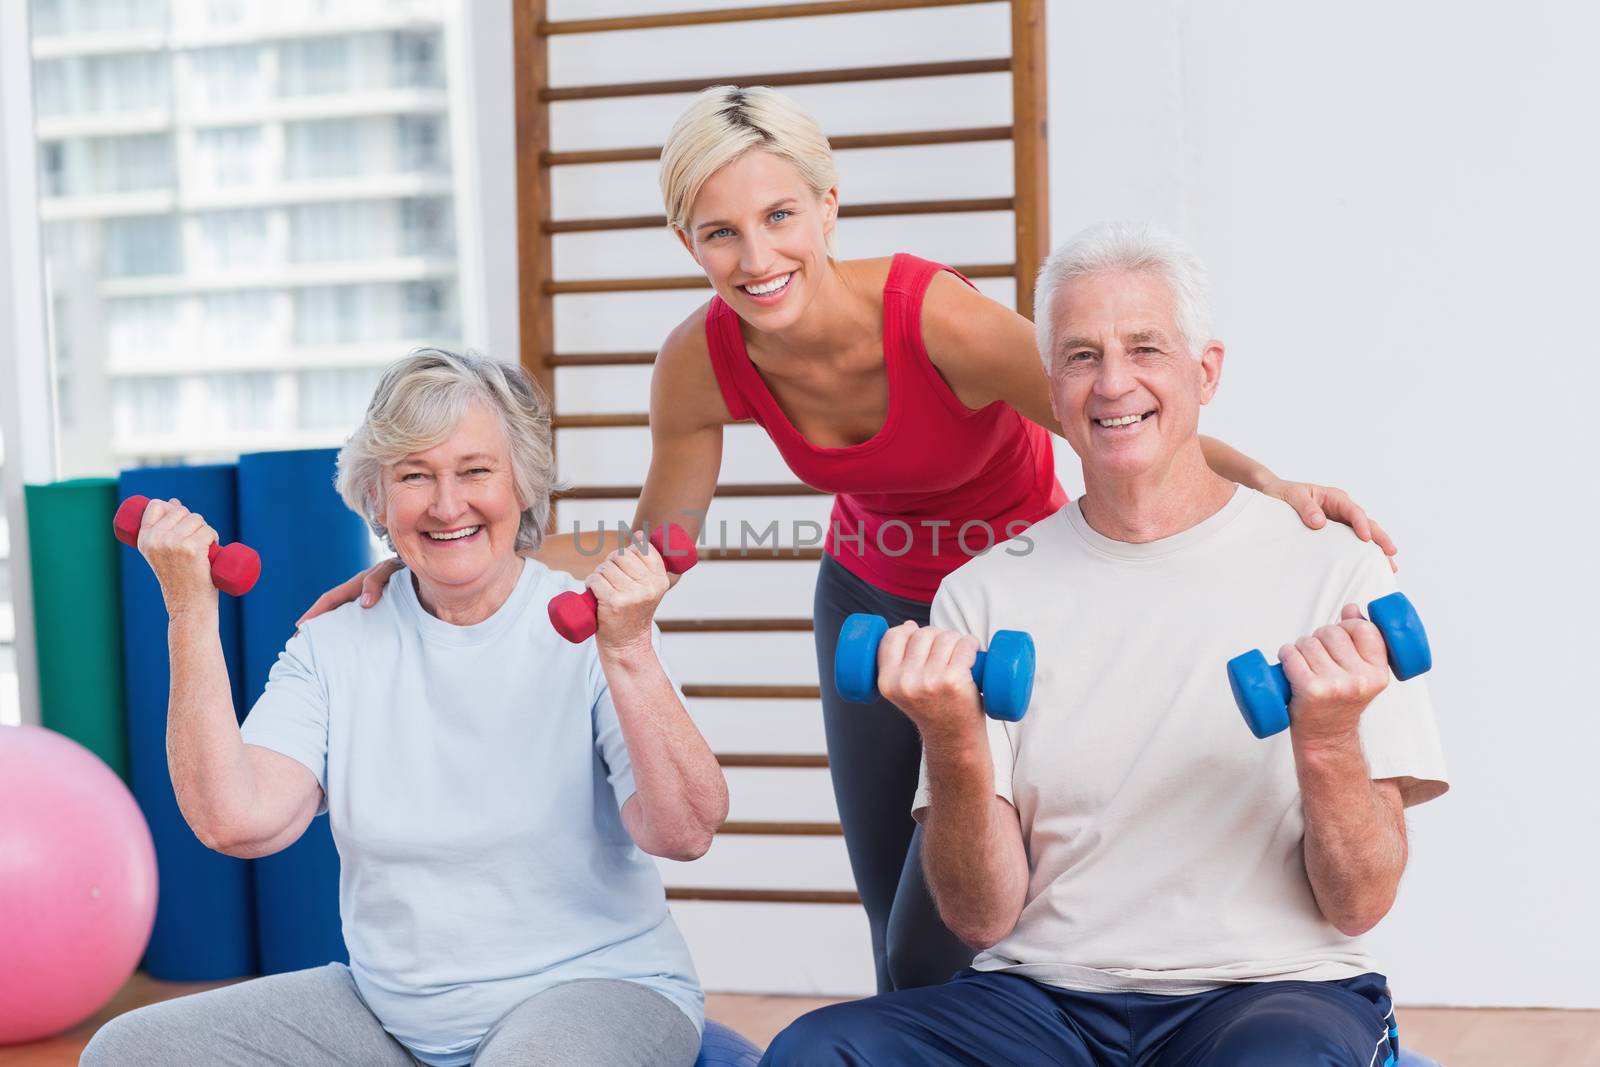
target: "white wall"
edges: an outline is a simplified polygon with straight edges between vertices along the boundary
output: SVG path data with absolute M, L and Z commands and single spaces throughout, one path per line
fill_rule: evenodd
M 1293 477 L 1347 486 L 1400 541 L 1403 583 L 1425 613 L 1439 656 L 1432 683 L 1455 789 L 1411 816 L 1413 857 L 1397 908 L 1373 938 L 1404 1004 L 1600 1007 L 1590 960 L 1600 947 L 1595 840 L 1599 625 L 1591 530 L 1600 517 L 1596 438 L 1582 407 L 1600 388 L 1592 307 L 1597 88 L 1587 44 L 1600 28 L 1594 9 L 1547 0 L 1486 13 L 1451 3 L 1306 5 L 1051 0 L 1048 11 L 1052 230 L 1056 240 L 1099 218 L 1153 219 L 1189 236 L 1213 270 L 1215 318 L 1229 353 L 1223 388 L 1203 427 Z M 553 39 L 552 80 L 560 84 L 1003 55 L 1008 47 L 1004 7 L 987 7 Z M 683 904 L 676 908 L 710 989 L 854 993 L 871 988 L 864 920 L 855 908 Z M 1008 79 L 996 76 L 791 91 L 831 133 L 1009 123 Z M 844 201 L 1008 194 L 1009 145 L 839 153 Z M 668 884 L 850 887 L 839 840 L 722 838 L 701 863 L 665 866 Z M 558 297 L 557 347 L 565 351 L 651 348 L 704 294 Z M 809 614 L 809 565 L 708 565 L 677 590 L 662 614 Z M 1009 258 L 1009 215 L 844 222 L 844 253 L 875 256 L 902 248 L 955 263 Z M 716 748 L 821 751 L 818 710 L 805 702 L 698 701 L 692 711 Z M 672 637 L 669 654 L 684 681 L 811 681 L 814 669 L 803 635 L 749 641 L 729 667 L 723 637 Z M 557 149 L 657 144 L 687 96 L 555 105 L 552 130 Z M 694 267 L 664 232 L 558 237 L 558 277 L 686 273 Z M 653 164 L 558 169 L 554 182 L 558 217 L 658 212 Z M 743 771 L 731 775 L 735 818 L 832 819 L 836 812 L 821 772 Z M 638 481 L 649 443 L 644 431 L 563 432 L 560 443 L 566 477 L 589 482 Z M 560 371 L 557 404 L 566 412 L 644 410 L 647 368 Z M 730 430 L 724 480 L 781 480 L 785 471 L 759 430 Z M 711 518 L 823 517 L 825 504 L 724 500 Z M 642 0 L 555 0 L 552 18 L 593 17 L 652 9 Z M 562 523 L 628 516 L 632 506 L 568 505 Z M 1077 490 L 1076 460 L 1063 447 L 1062 481 Z M 983 284 L 999 300 L 1013 295 L 1004 282 Z
M 1597 759 L 1600 755 L 1596 526 L 1600 521 L 1600 442 L 1588 407 L 1600 389 L 1594 318 L 1600 141 L 1593 133 L 1600 81 L 1588 50 L 1600 27 L 1595 7 L 1549 1 L 1511 6 L 1368 2 L 1320 7 L 1258 3 L 1050 4 L 1052 213 L 1057 238 L 1103 216 L 1153 218 L 1188 235 L 1212 270 L 1217 331 L 1229 348 L 1222 390 L 1202 426 L 1290 476 L 1347 486 L 1394 535 L 1402 548 L 1400 579 L 1424 613 L 1438 657 L 1430 682 L 1454 781 L 1450 795 L 1411 814 L 1412 859 L 1397 907 L 1373 938 L 1405 1004 L 1600 1006 L 1600 984 L 1590 963 L 1600 946 Z

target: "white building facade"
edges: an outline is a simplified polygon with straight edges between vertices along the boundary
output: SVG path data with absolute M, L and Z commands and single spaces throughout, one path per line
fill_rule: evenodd
M 447 45 L 459 15 L 452 0 L 31 0 L 40 200 L 52 340 L 61 475 L 100 474 L 143 462 L 214 458 L 252 449 L 331 445 L 339 442 L 360 415 L 381 367 L 418 344 L 460 344 Z
M 461 0 L 28 0 L 26 10 L 6 12 L 5 29 L 27 26 L 47 333 L 51 460 L 26 480 L 106 475 L 140 464 L 227 459 L 245 450 L 337 446 L 357 423 L 382 367 L 418 345 L 483 345 L 488 338 L 462 329 L 461 279 L 486 273 L 461 266 L 457 219 L 483 210 L 481 194 L 472 185 L 474 150 L 472 32 Z M 18 719 L 16 628 L 27 615 L 12 612 L 13 567 L 26 567 L 0 507 L 0 724 Z

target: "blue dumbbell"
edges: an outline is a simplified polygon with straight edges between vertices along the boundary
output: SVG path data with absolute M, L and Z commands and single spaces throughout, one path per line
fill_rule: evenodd
M 1288 705 L 1292 694 L 1281 664 L 1268 662 L 1260 651 L 1253 650 L 1229 660 L 1227 671 L 1234 698 L 1248 726 L 1257 738 L 1269 737 L 1289 727 Z M 1413 606 L 1403 593 L 1395 592 L 1368 603 L 1367 618 L 1378 628 L 1386 643 L 1389 663 L 1395 676 L 1403 681 L 1426 672 L 1432 667 L 1431 649 L 1421 621 Z
M 987 651 L 979 651 L 971 669 L 973 678 L 981 693 L 986 714 L 991 718 L 1006 721 L 1018 721 L 1025 715 L 1031 695 L 1035 670 L 1035 652 L 1032 636 L 1022 631 L 1002 630 L 996 632 Z M 848 617 L 841 628 L 835 658 L 835 687 L 843 698 L 858 703 L 872 703 L 879 699 L 876 681 L 878 647 L 889 626 L 882 616 L 856 612 Z

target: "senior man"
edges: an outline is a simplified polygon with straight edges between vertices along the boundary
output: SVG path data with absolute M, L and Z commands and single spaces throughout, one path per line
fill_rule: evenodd
M 1083 465 L 1084 496 L 943 580 L 928 626 L 891 629 L 879 651 L 879 690 L 918 724 L 925 751 L 914 815 L 924 824 L 926 877 L 946 924 L 981 953 L 948 983 L 814 1011 L 779 1036 L 764 1062 L 793 1064 L 1343 1065 L 1391 1064 L 1399 1046 L 1385 978 L 1359 938 L 1389 911 L 1408 856 L 1404 808 L 1439 796 L 1448 788 L 1430 704 L 1421 681 L 1391 682 L 1382 639 L 1355 607 L 1396 588 L 1382 553 L 1341 526 L 1307 530 L 1287 505 L 1219 478 L 1207 468 L 1197 434 L 1198 415 L 1220 384 L 1224 347 L 1209 337 L 1202 267 L 1180 243 L 1150 227 L 1108 224 L 1083 232 L 1050 257 L 1038 284 L 1039 336 L 1056 416 Z M 980 642 L 1002 627 L 1032 632 L 1040 659 L 1032 705 L 1020 723 L 985 722 L 969 670 Z M 1290 731 L 1256 741 L 1233 705 L 1223 666 L 1234 653 L 1299 637 L 1278 652 L 1293 690 Z

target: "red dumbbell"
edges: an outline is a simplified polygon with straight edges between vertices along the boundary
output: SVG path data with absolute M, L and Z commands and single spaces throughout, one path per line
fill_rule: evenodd
M 570 642 L 580 643 L 595 634 L 597 627 L 598 601 L 591 589 L 581 593 L 569 591 L 559 594 L 550 601 L 548 610 L 551 623 L 558 633 Z M 698 557 L 693 540 L 684 528 L 676 524 L 655 527 L 648 540 L 662 556 L 666 569 L 673 574 L 682 574 L 695 565 Z
M 209 545 L 209 557 L 213 582 L 218 589 L 233 596 L 239 596 L 249 591 L 259 578 L 261 567 L 259 555 L 255 550 L 241 543 L 235 543 L 225 546 L 215 544 Z M 114 516 L 113 527 L 116 538 L 131 547 L 137 547 L 137 539 L 149 498 L 135 494 L 124 500 Z

